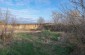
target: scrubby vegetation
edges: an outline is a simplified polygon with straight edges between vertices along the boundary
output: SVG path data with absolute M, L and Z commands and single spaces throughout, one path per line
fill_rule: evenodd
M 19 33 L 15 34 L 14 40 L 9 44 L 4 46 L 5 47 L 0 48 L 0 55 L 69 55 L 73 50 L 74 46 L 71 44 L 66 45 L 68 44 L 57 44 L 58 40 L 58 37 L 62 36 L 61 35 L 61 33 L 52 32 L 48 30 L 44 31 L 43 31 L 39 33 Z

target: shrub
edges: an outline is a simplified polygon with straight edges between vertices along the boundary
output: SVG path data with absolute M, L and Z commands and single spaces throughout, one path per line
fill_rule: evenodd
M 68 55 L 73 51 L 74 47 L 73 45 L 64 46 L 62 45 L 56 45 L 54 48 L 55 54 L 58 55 Z
M 47 37 L 54 41 L 57 41 L 58 39 L 59 36 L 60 38 L 60 34 L 55 32 L 51 32 L 50 30 L 45 30 L 43 31 L 42 32 L 42 36 Z

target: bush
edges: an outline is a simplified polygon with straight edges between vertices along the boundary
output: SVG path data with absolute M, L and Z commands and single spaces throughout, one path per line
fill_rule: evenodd
M 70 54 L 74 49 L 74 45 L 62 46 L 64 45 L 56 45 L 54 48 L 55 54 L 58 55 L 70 55 Z
M 45 30 L 40 33 L 44 34 L 42 35 L 46 37 L 50 36 L 51 32 L 50 30 Z
M 46 30 L 42 31 L 42 36 L 44 36 L 50 38 L 52 40 L 57 41 L 58 39 L 59 36 L 60 38 L 60 34 L 55 32 L 51 32 L 50 30 Z

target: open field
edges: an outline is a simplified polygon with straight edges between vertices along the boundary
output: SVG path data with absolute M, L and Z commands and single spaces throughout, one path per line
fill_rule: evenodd
M 85 0 L 0 0 L 0 55 L 85 55 Z
M 0 49 L 0 55 L 69 55 L 73 50 L 73 46 L 70 44 L 65 45 L 67 44 L 61 44 L 57 42 L 59 42 L 58 39 L 61 35 L 61 33 L 52 32 L 48 31 L 41 31 L 43 32 L 35 33 L 16 33 L 14 38 L 12 42 L 9 44 L 5 45 L 1 48 Z

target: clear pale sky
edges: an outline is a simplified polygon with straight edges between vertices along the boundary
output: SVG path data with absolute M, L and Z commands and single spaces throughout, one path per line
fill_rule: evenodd
M 50 19 L 51 21 L 51 17 L 52 11 L 60 11 L 60 9 L 63 5 L 64 4 L 69 0 L 0 0 L 0 8 L 5 9 L 7 9 L 8 8 L 12 14 L 16 16 L 18 21 L 26 23 L 26 22 L 35 22 L 38 18 L 39 17 L 43 17 L 48 23 Z M 29 21 L 29 20 L 30 20 L 31 21 Z

